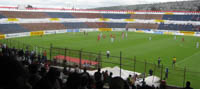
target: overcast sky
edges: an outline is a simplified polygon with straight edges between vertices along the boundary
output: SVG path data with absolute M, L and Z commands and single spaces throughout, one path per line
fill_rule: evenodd
M 5 5 L 11 6 L 24 5 L 28 5 L 28 4 L 33 6 L 36 7 L 49 7 L 64 8 L 76 6 L 74 7 L 79 8 L 85 9 L 87 8 L 104 7 L 112 6 L 123 5 L 130 5 L 139 4 L 156 3 L 163 2 L 180 1 L 189 1 L 187 0 L 0 0 L 0 5 L 2 5 L 7 6 Z

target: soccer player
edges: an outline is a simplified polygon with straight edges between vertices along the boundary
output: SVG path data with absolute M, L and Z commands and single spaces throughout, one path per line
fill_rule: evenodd
M 113 44 L 114 40 L 114 37 L 111 37 L 111 41 Z
M 158 57 L 158 67 L 160 67 L 161 59 L 162 58 Z
M 101 37 L 100 36 L 99 34 L 97 40 L 98 38 L 98 42 L 99 41 Z
M 196 47 L 197 48 L 199 48 L 199 42 L 197 42 Z
M 122 36 L 121 34 L 122 39 L 124 39 L 124 32 L 122 32 Z
M 152 37 L 150 35 L 149 40 L 152 40 Z
M 182 42 L 184 42 L 184 36 L 182 39 Z
M 107 60 L 110 56 L 110 52 L 109 49 L 106 53 L 107 55 Z
M 174 37 L 174 40 L 176 40 L 176 34 Z
M 174 55 L 172 65 L 173 69 L 175 66 L 176 61 L 176 57 Z
M 105 33 L 103 36 L 103 39 L 107 38 L 106 37 Z
M 126 31 L 126 36 L 125 34 L 126 38 L 128 37 L 128 33 Z

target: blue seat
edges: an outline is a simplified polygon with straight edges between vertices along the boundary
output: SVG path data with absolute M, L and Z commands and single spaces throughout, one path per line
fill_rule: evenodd
M 125 28 L 127 24 L 128 23 L 106 23 L 108 26 L 108 28 Z
M 8 18 L 5 16 L 0 14 L 0 19 L 3 18 Z
M 30 32 L 28 30 L 17 24 L 0 24 L 0 32 L 4 34 L 15 33 L 26 32 Z
M 75 18 L 70 14 L 72 13 L 59 12 L 47 12 L 48 15 L 52 18 Z
M 71 28 L 69 29 L 76 28 L 89 28 L 88 25 L 82 22 L 71 22 L 67 23 L 61 23 L 65 25 L 63 26 L 66 26 L 66 28 Z
M 109 18 L 112 19 L 110 18 L 115 19 L 129 19 L 131 15 L 129 14 L 102 14 L 103 18 Z

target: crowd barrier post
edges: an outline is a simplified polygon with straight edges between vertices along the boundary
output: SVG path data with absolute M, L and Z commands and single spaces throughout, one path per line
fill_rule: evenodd
M 81 69 L 82 65 L 82 48 L 79 52 L 79 66 Z
M 122 51 L 120 51 L 120 76 L 121 78 L 121 74 L 122 62 Z
M 64 61 L 65 59 L 67 64 L 68 63 L 66 58 L 67 54 L 67 49 L 65 47 L 64 56 Z
M 134 56 L 134 74 L 135 76 L 136 68 L 136 56 Z
M 154 64 L 154 71 L 153 75 L 156 75 L 156 67 L 157 67 L 155 63 Z
M 145 63 L 144 72 L 144 79 L 146 76 L 146 71 L 147 63 L 145 59 Z
M 161 70 L 161 75 L 160 73 L 161 77 L 161 81 L 163 78 L 162 79 L 163 75 L 163 65 L 162 63 Z
M 50 60 L 52 60 L 52 52 L 53 44 L 51 42 L 50 47 Z
M 101 56 L 101 52 L 99 52 L 98 57 L 98 68 L 101 68 L 102 66 Z
M 183 89 L 185 87 L 185 83 L 186 75 L 186 67 L 185 66 L 184 71 L 183 84 Z

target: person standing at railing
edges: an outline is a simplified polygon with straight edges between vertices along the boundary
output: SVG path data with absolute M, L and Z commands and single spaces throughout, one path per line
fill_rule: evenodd
M 174 55 L 172 62 L 172 66 L 174 69 L 176 62 L 176 57 Z
M 160 67 L 161 59 L 162 58 L 158 57 L 158 67 Z
M 199 42 L 196 43 L 196 48 L 199 48 Z
M 167 67 L 165 70 L 165 79 L 169 78 L 168 77 L 169 69 Z
M 47 60 L 47 56 L 46 49 L 43 53 L 42 60 L 42 62 L 45 62 Z
M 109 49 L 106 53 L 107 55 L 107 60 L 110 56 L 110 52 Z

